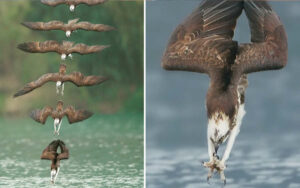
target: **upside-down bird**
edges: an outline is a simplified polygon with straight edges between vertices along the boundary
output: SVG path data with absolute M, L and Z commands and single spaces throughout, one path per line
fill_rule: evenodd
M 70 124 L 82 121 L 92 116 L 93 114 L 92 112 L 85 110 L 75 110 L 74 106 L 69 106 L 64 109 L 63 107 L 63 103 L 62 101 L 58 101 L 56 108 L 56 109 L 51 108 L 53 107 L 47 106 L 40 110 L 40 109 L 35 110 L 31 112 L 30 117 L 36 121 L 44 125 L 49 115 L 50 116 L 54 119 L 54 136 L 55 134 L 59 135 L 59 132 L 63 117 L 66 116 Z
M 41 30 L 45 31 L 52 30 L 61 30 L 65 32 L 67 37 L 71 37 L 70 36 L 73 31 L 80 30 L 96 31 L 100 32 L 107 31 L 115 30 L 115 28 L 114 27 L 102 24 L 93 24 L 89 22 L 77 22 L 79 21 L 78 17 L 77 19 L 69 20 L 67 24 L 64 24 L 63 22 L 55 20 L 54 21 L 46 22 L 23 22 L 22 25 L 34 30 Z
M 48 73 L 41 76 L 40 78 L 25 85 L 22 89 L 15 93 L 13 97 L 18 97 L 33 91 L 33 90 L 42 86 L 48 82 L 56 82 L 56 91 L 58 95 L 61 88 L 61 93 L 63 96 L 64 88 L 64 82 L 71 82 L 77 86 L 78 87 L 87 86 L 91 86 L 100 84 L 104 82 L 109 79 L 107 77 L 99 76 L 93 76 L 95 75 L 89 76 L 84 76 L 82 73 L 78 72 L 73 72 L 69 74 L 65 74 L 66 72 L 66 65 L 64 64 L 60 64 L 59 72 L 57 73 Z
M 108 45 L 97 45 L 89 46 L 82 43 L 78 44 L 74 44 L 74 42 L 66 41 L 61 42 L 63 43 L 56 42 L 58 41 L 48 40 L 50 41 L 40 42 L 29 42 L 23 43 L 18 45 L 18 48 L 23 51 L 31 53 L 40 53 L 55 52 L 61 55 L 61 60 L 65 60 L 67 56 L 71 58 L 72 58 L 72 53 L 78 53 L 82 55 L 93 53 L 101 51 L 106 48 L 110 46 Z
M 247 79 L 247 74 L 260 71 L 281 69 L 286 65 L 288 49 L 287 44 L 287 37 L 284 27 L 279 18 L 267 2 L 250 0 L 246 1 L 216 0 L 204 0 L 196 10 L 181 24 L 177 27 L 171 36 L 162 60 L 162 67 L 168 70 L 174 70 L 189 71 L 208 74 L 210 78 L 210 83 L 206 98 L 206 104 L 208 120 L 207 140 L 208 146 L 209 162 L 203 163 L 205 167 L 209 168 L 208 181 L 211 177 L 215 168 L 220 174 L 221 180 L 226 181 L 224 173 L 225 167 L 237 135 L 238 135 L 244 113 L 245 90 L 248 84 Z M 237 19 L 241 14 L 244 9 L 249 22 L 251 33 L 251 43 L 241 44 L 232 40 Z M 222 159 L 217 155 L 218 147 L 221 144 L 228 140 Z
M 54 184 L 58 175 L 60 168 L 60 160 L 68 159 L 69 157 L 69 151 L 64 142 L 60 140 L 54 140 L 56 141 L 52 141 L 43 151 L 41 156 L 39 157 L 43 160 L 51 160 L 50 172 L 51 182 Z M 57 152 L 59 146 L 61 151 L 60 153 Z
M 96 4 L 101 4 L 107 1 L 108 0 L 41 0 L 42 3 L 46 5 L 52 6 L 54 7 L 61 4 L 66 4 L 70 7 L 70 11 L 73 12 L 75 9 L 77 5 L 81 4 L 85 4 L 89 6 L 98 5 Z

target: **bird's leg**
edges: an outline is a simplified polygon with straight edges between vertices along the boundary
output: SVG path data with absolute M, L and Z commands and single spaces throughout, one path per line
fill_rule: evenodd
M 62 85 L 61 92 L 62 97 L 64 94 L 64 82 Z
M 54 184 L 55 182 L 57 177 L 60 169 L 58 166 L 57 171 L 53 180 Z
M 72 55 L 72 54 L 69 54 L 68 56 L 71 60 L 73 56 Z
M 58 126 L 57 131 L 56 130 L 57 135 L 59 135 L 59 131 L 62 123 L 62 120 L 61 120 Z
M 66 60 L 67 55 L 65 54 L 61 54 L 61 58 L 62 60 Z
M 57 128 L 56 130 L 58 123 L 59 125 L 60 121 L 57 117 L 54 121 L 54 134 L 55 136 L 57 132 Z
M 71 31 L 69 30 L 67 31 L 66 32 L 66 37 L 70 37 L 71 33 Z
M 75 5 L 70 5 L 70 11 L 73 12 L 74 12 L 75 8 Z
M 212 177 L 215 166 L 214 163 L 215 165 L 216 155 L 217 157 L 215 147 L 211 139 L 210 138 L 209 134 L 208 136 L 208 152 L 210 160 L 209 162 L 205 162 L 204 161 L 203 166 L 210 169 L 209 170 L 207 177 L 207 181 L 209 184 L 209 179 Z

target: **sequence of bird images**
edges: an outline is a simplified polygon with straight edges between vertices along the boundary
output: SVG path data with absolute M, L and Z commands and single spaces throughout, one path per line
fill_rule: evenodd
M 298 40 L 300 12 L 300 1 L 235 0 L 177 0 L 173 1 L 113 0 L 1 0 L 0 5 L 0 145 L 0 187 L 102 187 L 195 188 L 218 187 L 293 188 L 300 187 L 299 137 L 300 87 Z

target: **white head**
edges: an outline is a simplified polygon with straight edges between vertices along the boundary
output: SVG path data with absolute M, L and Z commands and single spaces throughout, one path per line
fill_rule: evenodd
M 70 11 L 73 12 L 74 12 L 75 8 L 75 5 L 70 5 Z
M 66 31 L 66 37 L 70 37 L 71 33 L 71 31 Z
M 65 55 L 67 54 L 62 54 L 61 57 L 62 60 L 65 60 L 67 56 Z
M 72 58 L 72 54 L 69 54 L 68 56 L 71 60 Z
M 62 82 L 61 81 L 57 81 L 56 83 L 56 87 L 60 87 L 62 84 Z

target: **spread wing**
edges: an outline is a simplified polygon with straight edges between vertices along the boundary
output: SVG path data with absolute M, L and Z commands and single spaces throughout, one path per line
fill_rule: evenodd
M 43 22 L 24 22 L 21 24 L 28 28 L 35 30 L 62 30 L 64 26 L 64 23 L 60 21 L 58 21 L 54 20 L 56 21 L 45 22 L 47 23 Z
M 246 14 L 248 18 L 251 31 L 251 44 L 243 44 L 239 46 L 238 53 L 233 68 L 237 68 L 240 72 L 247 73 L 255 72 L 259 71 L 279 69 L 285 66 L 287 62 L 288 49 L 287 42 L 287 38 L 285 30 L 279 18 L 266 1 L 245 1 L 244 4 Z
M 68 50 L 69 53 L 78 53 L 84 55 L 84 54 L 88 54 L 98 52 L 103 50 L 104 49 L 109 47 L 109 45 L 98 45 L 88 46 L 84 44 L 80 43 L 82 44 L 78 44 L 74 46 L 69 49 Z
M 56 41 L 47 41 L 43 42 L 31 42 L 23 43 L 18 45 L 18 48 L 23 51 L 33 53 L 39 53 L 54 52 L 58 52 L 59 48 L 60 48 L 60 44 Z
M 74 72 L 72 73 L 64 76 L 63 79 L 64 83 L 65 81 L 69 81 L 73 83 L 77 86 L 79 87 L 84 86 L 89 86 L 96 85 L 100 84 L 104 82 L 109 79 L 107 77 L 99 76 L 84 76 L 82 73 L 78 72 Z
M 73 1 L 77 3 L 75 4 L 81 4 L 79 3 L 90 5 L 88 6 L 94 5 L 101 4 L 107 1 L 108 0 L 74 0 Z
M 79 29 L 92 31 L 96 31 L 100 32 L 105 31 L 115 30 L 115 28 L 111 26 L 107 25 L 99 24 L 93 24 L 89 22 L 78 22 L 80 23 L 76 23 L 74 26 L 75 29 Z
M 69 151 L 64 142 L 62 141 L 60 141 L 59 144 L 60 150 L 61 148 L 61 152 L 62 153 L 58 154 L 57 159 L 61 160 L 66 159 L 70 158 L 69 157 Z
M 56 158 L 57 154 L 57 149 L 59 145 L 59 140 L 54 140 L 56 141 L 53 141 L 44 149 L 40 158 L 43 159 L 50 160 L 54 160 Z
M 53 111 L 52 107 L 47 106 L 45 107 L 41 110 L 40 109 L 32 111 L 30 115 L 31 118 L 38 122 L 42 124 L 46 124 L 45 123 L 48 117 L 49 116 L 51 115 Z
M 164 54 L 162 61 L 163 68 L 170 70 L 180 70 L 207 73 L 216 68 L 223 68 L 234 61 L 237 46 L 237 42 L 233 41 L 232 40 L 237 19 L 241 14 L 243 7 L 243 2 L 226 0 L 204 0 L 200 5 L 183 23 L 178 26 L 172 34 Z
M 52 81 L 54 82 L 58 80 L 60 76 L 59 75 L 58 73 L 47 73 L 49 74 L 45 74 L 38 79 L 39 80 L 33 81 L 27 84 L 20 90 L 16 93 L 15 93 L 13 97 L 18 97 L 28 93 L 34 90 L 35 89 L 40 87 L 46 83 L 50 81 Z
M 61 4 L 65 4 L 66 2 L 66 0 L 41 0 L 41 3 L 51 6 L 55 6 L 54 7 Z
M 64 110 L 63 114 L 66 115 L 70 124 L 85 120 L 86 119 L 87 119 L 93 115 L 93 113 L 85 110 L 75 110 L 75 108 L 71 106 L 70 106 L 65 109 Z

